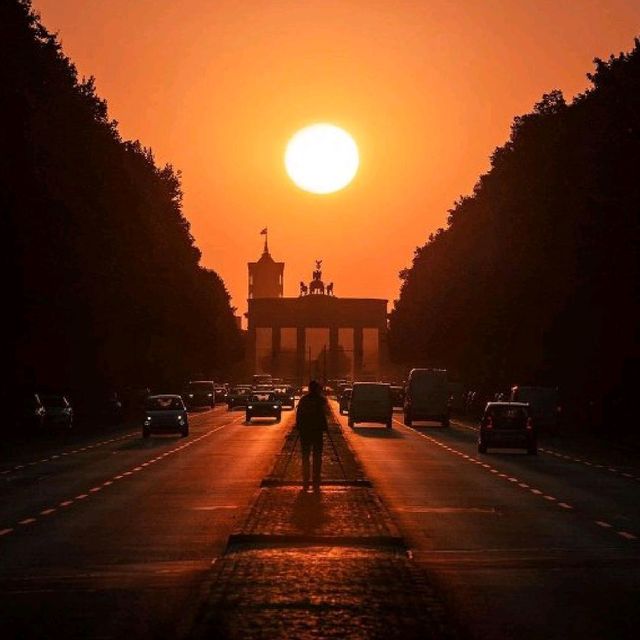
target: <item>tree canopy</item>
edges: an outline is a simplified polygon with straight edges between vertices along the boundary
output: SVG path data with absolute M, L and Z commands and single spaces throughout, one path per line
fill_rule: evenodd
M 401 291 L 390 318 L 390 342 L 395 359 L 410 365 L 427 364 L 449 367 L 454 376 L 477 388 L 500 388 L 515 382 L 556 385 L 573 398 L 610 398 L 638 380 L 638 254 L 640 197 L 640 40 L 636 40 L 633 51 L 603 60 L 595 59 L 595 72 L 588 75 L 592 86 L 568 105 L 560 90 L 544 94 L 531 113 L 514 118 L 510 139 L 492 153 L 490 170 L 480 177 L 471 195 L 460 198 L 449 212 L 447 227 L 432 234 L 424 245 L 416 249 L 412 265 L 401 273 Z
M 9 325 L 3 333 L 3 366 L 9 378 L 19 385 L 79 388 L 90 385 L 114 389 L 135 384 L 173 385 L 193 375 L 209 375 L 224 371 L 241 357 L 241 340 L 224 283 L 215 272 L 199 266 L 200 256 L 183 213 L 180 174 L 171 165 L 157 166 L 151 150 L 119 136 L 117 123 L 109 118 L 106 101 L 97 96 L 93 78 L 79 79 L 76 69 L 63 52 L 56 36 L 48 32 L 31 9 L 30 0 L 10 0 L 0 3 L 0 118 L 2 149 L 0 160 L 0 207 L 2 211 L 2 271 L 5 281 L 5 317 Z

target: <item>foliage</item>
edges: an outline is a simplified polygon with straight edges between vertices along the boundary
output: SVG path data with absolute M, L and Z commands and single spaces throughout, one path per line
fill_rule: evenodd
M 445 366 L 474 388 L 500 389 L 512 383 L 557 384 L 568 397 L 612 400 L 638 381 L 638 255 L 640 200 L 640 40 L 636 40 L 632 52 L 596 62 L 596 71 L 588 76 L 593 86 L 568 105 L 559 90 L 545 95 L 529 114 L 515 118 L 509 140 L 491 155 L 491 168 L 477 183 L 471 196 L 460 198 L 449 213 L 447 228 L 432 235 L 415 253 L 412 266 L 401 273 L 401 291 L 390 318 L 390 342 L 395 358 L 409 365 L 426 364 Z
M 32 11 L 29 0 L 11 0 L 0 3 L 0 115 L 2 148 L 0 182 L 2 257 L 9 325 L 3 335 L 3 366 L 9 378 L 19 385 L 82 389 L 86 387 L 119 388 L 129 385 L 176 385 L 191 376 L 222 372 L 241 356 L 240 338 L 225 287 L 218 275 L 199 266 L 200 257 L 182 210 L 180 174 L 169 165 L 157 167 L 151 151 L 137 142 L 122 141 L 115 122 L 109 119 L 106 102 L 97 96 L 93 78 L 79 80 L 74 66 L 62 51 L 56 36 L 49 33 Z

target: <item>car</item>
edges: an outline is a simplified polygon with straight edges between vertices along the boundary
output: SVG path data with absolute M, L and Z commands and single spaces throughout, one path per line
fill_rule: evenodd
M 237 407 L 246 407 L 247 401 L 251 394 L 251 390 L 250 386 L 246 386 L 238 385 L 231 390 L 227 396 L 227 407 L 229 411 Z
M 264 392 L 262 393 L 252 393 L 249 398 L 246 408 L 246 421 L 249 422 L 255 417 L 274 417 L 277 423 L 281 421 L 282 406 L 274 392 Z
M 405 392 L 403 387 L 399 385 L 391 385 L 391 392 L 393 408 L 403 409 L 404 405 Z
M 390 385 L 386 383 L 366 382 L 357 382 L 353 384 L 348 413 L 348 423 L 350 427 L 354 427 L 357 422 L 372 422 L 385 424 L 388 429 L 392 429 L 393 411 Z
M 293 387 L 289 386 L 275 388 L 274 392 L 277 399 L 281 402 L 282 408 L 287 408 L 291 409 L 295 408 L 295 391 Z
M 189 382 L 185 391 L 186 404 L 190 409 L 208 406 L 212 409 L 215 405 L 215 385 L 213 381 L 192 381 Z
M 40 397 L 45 410 L 44 422 L 45 426 L 53 427 L 72 428 L 73 424 L 73 410 L 66 396 L 55 394 L 43 394 Z
M 423 368 L 415 368 L 410 371 L 407 383 L 404 405 L 404 424 L 411 427 L 414 421 L 439 421 L 443 427 L 449 427 L 449 399 L 447 379 L 447 371 L 443 369 Z
M 340 415 L 348 414 L 352 391 L 352 387 L 344 387 L 339 397 L 339 411 Z
M 228 389 L 223 385 L 215 385 L 215 403 L 226 403 L 227 399 Z
M 486 406 L 480 422 L 478 442 L 478 451 L 485 454 L 489 447 L 525 448 L 529 455 L 537 455 L 537 434 L 529 404 L 517 402 L 489 402 Z
M 142 434 L 144 438 L 148 438 L 152 433 L 180 433 L 183 438 L 189 435 L 189 425 L 187 409 L 181 396 L 176 394 L 165 394 L 163 395 L 152 395 L 147 400 L 145 408 L 145 415 Z

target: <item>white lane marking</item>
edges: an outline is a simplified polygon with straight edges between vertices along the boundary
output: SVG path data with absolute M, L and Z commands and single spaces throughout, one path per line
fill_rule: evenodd
M 170 453 L 175 453 L 209 436 L 225 427 L 240 422 L 240 417 L 209 431 L 199 437 L 194 439 L 186 444 L 171 451 Z M 76 500 L 82 500 L 90 497 L 90 493 L 94 493 L 101 491 L 102 487 L 98 486 L 90 489 L 88 494 L 80 494 L 73 499 L 64 501 L 59 503 L 59 507 L 66 507 L 72 504 Z M 27 525 L 37 521 L 37 518 L 27 518 L 19 521 L 19 525 Z M 113 480 L 121 478 L 125 475 L 131 475 L 131 472 L 125 472 L 125 473 L 103 483 L 103 487 L 113 483 Z M 12 528 L 7 528 L 0 531 L 0 536 L 7 535 L 15 530 Z M 41 511 L 41 515 L 48 515 L 56 511 L 55 507 Z M 134 471 L 144 470 L 142 465 L 134 469 Z M 220 508 L 233 508 L 229 506 L 217 507 Z
M 543 493 L 543 492 L 537 489 L 533 488 L 529 490 L 533 493 L 537 495 L 542 495 Z
M 519 487 L 527 489 L 531 486 L 525 483 L 519 483 L 518 485 Z
M 557 498 L 553 497 L 555 496 L 547 495 L 543 495 L 544 499 L 551 501 L 557 501 Z
M 558 505 L 559 506 L 566 509 L 573 509 L 573 506 L 570 505 L 564 502 L 559 502 Z
M 596 524 L 601 527 L 606 528 L 612 528 L 612 525 L 604 521 L 595 521 Z

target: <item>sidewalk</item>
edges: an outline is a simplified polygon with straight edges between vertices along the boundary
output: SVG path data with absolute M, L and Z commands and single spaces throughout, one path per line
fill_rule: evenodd
M 289 434 L 269 476 L 265 479 L 256 499 L 238 528 L 230 537 L 226 552 L 214 565 L 210 591 L 190 636 L 195 640 L 207 638 L 269 639 L 274 638 L 355 638 L 452 638 L 454 634 L 444 610 L 425 574 L 408 556 L 402 539 L 388 511 L 368 482 L 359 462 L 345 440 L 339 425 L 335 423 L 324 437 L 322 491 L 318 494 L 302 492 L 300 452 L 295 433 Z

